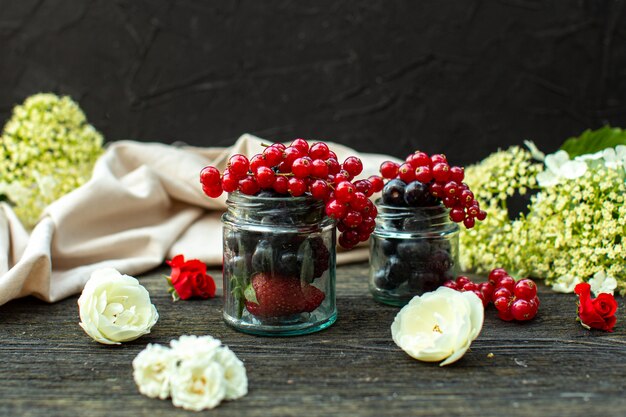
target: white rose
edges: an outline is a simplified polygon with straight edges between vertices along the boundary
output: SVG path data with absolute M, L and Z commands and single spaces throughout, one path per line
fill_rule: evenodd
M 170 378 L 176 364 L 176 357 L 171 349 L 157 344 L 148 344 L 146 348 L 138 354 L 132 363 L 134 369 L 133 374 L 134 379 L 141 393 L 149 397 L 165 399 L 169 397 L 170 389 Z
M 170 344 L 177 357 L 182 360 L 189 359 L 193 359 L 200 356 L 207 360 L 211 360 L 214 356 L 221 345 L 221 341 L 210 336 L 182 335 L 178 340 L 172 340 Z
M 469 348 L 472 341 L 476 339 L 482 328 L 484 317 L 484 311 L 482 303 L 478 297 L 471 292 L 459 292 L 446 287 L 440 287 L 436 291 L 415 297 L 399 311 L 391 327 L 392 337 L 394 341 L 398 346 L 415 359 L 431 362 L 444 360 L 439 366 L 451 364 L 461 358 Z
M 226 386 L 226 390 L 225 399 L 232 400 L 242 397 L 248 393 L 248 382 L 245 367 L 242 361 L 238 359 L 236 355 L 228 347 L 221 347 L 217 353 L 216 360 L 222 367 L 224 371 L 224 378 Z
M 189 410 L 200 411 L 207 408 L 211 409 L 215 407 L 225 398 L 226 390 L 226 384 L 224 380 L 224 370 L 220 364 L 215 361 L 198 356 L 198 357 L 184 360 L 178 366 L 176 371 L 172 376 L 170 382 L 172 401 L 175 406 Z
M 116 269 L 107 268 L 94 271 L 86 284 L 78 301 L 81 322 L 79 324 L 88 335 L 98 342 L 105 344 L 119 344 L 123 342 L 134 340 L 143 335 L 148 333 L 159 318 L 156 308 L 150 301 L 149 293 L 135 278 L 120 274 Z

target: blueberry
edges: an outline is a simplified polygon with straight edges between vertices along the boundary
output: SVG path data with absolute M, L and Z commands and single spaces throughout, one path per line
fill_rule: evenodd
M 406 185 L 404 196 L 404 200 L 406 204 L 412 207 L 424 207 L 432 205 L 434 200 L 428 189 L 428 185 L 420 182 L 421 181 L 414 181 Z
M 430 255 L 430 247 L 429 243 L 425 240 L 419 240 L 415 241 L 410 241 L 402 242 L 397 245 L 397 253 L 399 258 L 407 262 L 413 263 L 415 262 L 422 261 Z
M 301 265 L 295 252 L 286 252 L 282 253 L 278 259 L 278 261 L 275 265 L 276 272 L 281 275 L 286 276 L 298 276 L 300 271 Z
M 408 265 L 404 263 L 394 256 L 388 258 L 387 264 L 387 268 L 388 272 L 387 277 L 390 282 L 398 285 L 404 282 L 408 279 Z
M 374 277 L 374 284 L 378 289 L 387 290 L 391 290 L 397 288 L 397 284 L 390 282 L 387 276 L 387 272 L 385 269 L 381 269 L 376 271 Z
M 395 252 L 396 254 L 396 243 L 394 240 L 386 239 L 376 239 L 375 241 L 382 251 L 385 256 L 389 256 L 394 254 Z
M 392 179 L 385 185 L 382 191 L 382 199 L 384 204 L 396 206 L 404 206 L 405 204 L 404 197 L 406 184 L 402 180 L 396 179 Z
M 252 258 L 252 269 L 256 272 L 273 272 L 274 263 L 273 254 L 273 250 L 271 246 L 269 241 L 265 240 L 261 240 L 256 247 L 253 253 Z

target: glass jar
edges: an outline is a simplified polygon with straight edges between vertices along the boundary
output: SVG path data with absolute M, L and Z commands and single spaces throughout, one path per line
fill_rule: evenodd
M 400 207 L 385 205 L 379 199 L 376 203 L 378 210 L 375 230 L 370 240 L 370 264 L 369 283 L 370 291 L 376 300 L 383 303 L 398 306 L 402 306 L 415 296 L 434 290 L 447 280 L 455 278 L 458 264 L 459 226 L 449 219 L 449 210 L 442 205 L 430 207 Z
M 336 321 L 335 278 L 336 264 L 335 225 L 332 219 L 325 216 L 324 203 L 309 197 L 279 197 L 249 196 L 236 192 L 229 194 L 227 201 L 227 212 L 222 216 L 223 228 L 223 260 L 224 318 L 227 324 L 243 332 L 261 335 L 297 335 L 320 331 Z

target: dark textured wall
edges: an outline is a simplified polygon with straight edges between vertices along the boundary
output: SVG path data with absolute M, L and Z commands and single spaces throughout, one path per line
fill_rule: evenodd
M 92 123 L 111 141 L 127 138 L 168 142 L 179 140 L 198 145 L 227 145 L 245 131 L 277 140 L 305 137 L 338 141 L 366 151 L 391 153 L 400 157 L 417 147 L 432 152 L 445 151 L 453 162 L 472 162 L 499 148 L 530 138 L 551 152 L 567 136 L 607 123 L 626 127 L 626 13 L 623 1 L 520 0 L 318 1 L 244 1 L 0 0 L 0 120 L 6 120 L 12 106 L 31 94 L 44 90 L 70 95 L 80 102 Z

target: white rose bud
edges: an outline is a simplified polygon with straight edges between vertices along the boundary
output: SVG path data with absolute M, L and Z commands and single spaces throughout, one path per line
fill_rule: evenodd
M 156 308 L 150 301 L 149 293 L 135 278 L 120 274 L 117 270 L 110 268 L 104 268 L 93 272 L 78 301 L 80 318 L 80 325 L 87 334 L 98 342 L 105 344 L 119 344 L 123 342 L 134 340 L 143 335 L 148 334 L 158 319 L 158 314 Z
M 134 369 L 133 374 L 134 379 L 141 393 L 149 397 L 165 399 L 169 397 L 170 389 L 170 378 L 176 364 L 176 358 L 171 349 L 157 344 L 148 344 L 146 348 L 138 354 L 132 363 Z
M 211 409 L 217 406 L 225 398 L 226 390 L 226 385 L 224 379 L 224 370 L 220 364 L 212 360 L 208 360 L 200 355 L 195 358 L 191 358 L 184 360 L 178 365 L 177 370 L 172 376 L 170 382 L 172 401 L 175 406 L 189 410 L 200 411 L 207 408 Z
M 178 359 L 183 360 L 190 359 L 194 359 L 200 356 L 207 360 L 211 360 L 214 356 L 221 345 L 221 341 L 210 336 L 181 335 L 179 339 L 172 340 L 170 344 Z
M 416 359 L 431 362 L 442 361 L 440 366 L 451 364 L 461 358 L 469 348 L 472 341 L 476 339 L 482 328 L 484 317 L 484 310 L 481 300 L 473 292 L 460 292 L 444 287 L 440 287 L 436 291 L 415 297 L 405 306 L 398 313 L 391 327 L 392 337 L 395 343 L 408 354 Z

